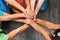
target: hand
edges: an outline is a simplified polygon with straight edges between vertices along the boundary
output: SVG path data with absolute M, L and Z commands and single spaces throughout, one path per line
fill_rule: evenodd
M 33 11 L 26 12 L 29 14 L 26 14 L 26 17 L 32 20 L 33 18 L 34 20 L 35 12 L 34 11 Z
M 35 15 L 33 21 L 36 21 L 36 17 Z
M 30 20 L 31 18 L 33 21 L 35 13 L 34 11 L 31 11 L 29 15 L 30 16 Z
M 27 16 L 25 17 L 29 19 L 30 18 L 30 14 L 31 10 L 27 8 L 26 11 L 25 16 Z
M 36 22 L 37 18 L 36 20 L 36 16 L 33 16 L 35 17 L 31 20 L 35 22 Z
M 31 20 L 30 19 L 26 19 L 25 22 L 26 24 L 30 24 L 31 22 Z
M 36 20 L 35 12 L 30 10 L 31 9 L 27 8 L 26 11 L 25 15 L 27 19 Z

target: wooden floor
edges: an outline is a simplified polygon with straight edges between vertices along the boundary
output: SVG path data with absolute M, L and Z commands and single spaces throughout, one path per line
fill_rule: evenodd
M 60 5 L 59 6 L 60 1 L 59 3 L 60 0 L 50 0 L 50 3 L 48 7 L 45 12 L 39 12 L 39 15 L 37 15 L 38 18 L 49 21 L 55 23 L 59 24 L 60 22 L 60 7 L 59 9 Z M 17 35 L 13 40 L 44 40 L 42 36 L 32 28 L 30 27 L 22 33 Z M 6 33 L 7 33 L 13 29 L 17 28 L 19 26 L 23 25 L 23 23 L 21 24 L 22 23 L 10 22 L 10 24 L 8 24 L 8 29 L 6 26 L 4 29 Z M 51 30 L 51 32 L 52 32 L 52 31 Z

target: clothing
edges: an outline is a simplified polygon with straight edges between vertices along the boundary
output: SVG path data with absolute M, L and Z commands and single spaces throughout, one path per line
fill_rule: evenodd
M 0 40 L 8 40 L 8 35 L 4 34 L 5 33 L 0 33 Z
M 0 16 L 3 16 L 4 14 L 4 12 L 2 11 L 0 11 Z
M 46 9 L 49 3 L 49 0 L 45 0 L 45 1 L 42 6 L 41 9 L 43 11 Z
M 7 36 L 4 32 L 3 34 L 3 31 L 0 27 L 0 40 L 8 40 L 8 34 Z M 0 24 L 0 26 L 1 26 L 1 25 Z
M 3 12 L 10 13 L 10 10 L 6 3 L 5 4 L 4 0 L 0 0 L 0 13 L 1 11 L 0 15 L 2 15 L 3 15 Z M 1 13 L 2 13 L 2 14 L 1 14 Z
M 9 8 L 5 2 L 3 1 L 5 0 L 0 0 L 0 16 L 3 16 L 4 14 L 4 12 L 9 13 L 11 12 Z M 7 36 L 4 32 L 3 34 L 3 30 L 1 28 L 1 24 L 0 26 L 0 40 L 8 40 L 8 34 Z
M 16 0 L 20 5 L 24 6 L 25 4 L 25 0 Z

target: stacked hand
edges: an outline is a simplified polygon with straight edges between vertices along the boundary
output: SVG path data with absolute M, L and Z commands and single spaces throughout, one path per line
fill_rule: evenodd
M 33 14 L 36 14 L 32 11 L 28 11 L 28 9 L 25 14 L 26 19 L 25 22 L 26 23 L 28 24 L 32 22 L 30 21 L 36 21 L 36 16 Z

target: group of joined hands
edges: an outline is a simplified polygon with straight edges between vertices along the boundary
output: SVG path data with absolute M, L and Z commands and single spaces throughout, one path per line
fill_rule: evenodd
M 27 10 L 25 14 L 24 14 L 26 18 L 25 23 L 28 24 L 29 24 L 34 21 L 35 23 L 36 19 L 36 16 L 34 11 L 33 11 L 28 12 Z

